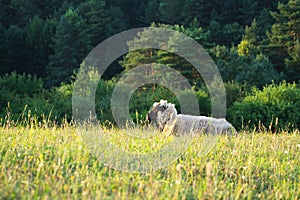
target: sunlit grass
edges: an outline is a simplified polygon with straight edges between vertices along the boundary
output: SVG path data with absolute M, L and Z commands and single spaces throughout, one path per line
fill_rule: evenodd
M 195 139 L 186 151 L 177 159 L 166 168 L 158 170 L 153 173 L 142 174 L 121 172 L 108 167 L 106 163 L 100 162 L 95 155 L 91 154 L 90 149 L 78 134 L 73 126 L 67 126 L 63 128 L 55 127 L 37 128 L 27 127 L 2 127 L 0 134 L 0 199 L 36 199 L 40 198 L 45 199 L 127 199 L 210 199 L 214 198 L 229 199 L 277 199 L 298 199 L 300 195 L 300 132 L 274 134 L 261 132 L 251 133 L 240 133 L 237 137 L 221 136 L 212 149 L 204 158 L 198 156 L 203 146 L 204 136 Z M 118 146 L 128 152 L 145 153 L 153 152 L 175 139 L 171 136 L 167 137 L 158 133 L 149 138 L 132 138 L 123 130 L 102 128 L 110 143 Z M 134 129 L 134 133 L 141 130 Z

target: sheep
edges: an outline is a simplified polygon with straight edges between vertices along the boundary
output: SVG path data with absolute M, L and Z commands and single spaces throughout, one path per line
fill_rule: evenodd
M 186 135 L 195 136 L 204 133 L 218 134 L 222 133 L 229 134 L 237 134 L 237 132 L 233 126 L 223 118 L 218 119 L 210 117 L 202 116 L 196 116 L 190 115 L 178 114 L 174 104 L 169 103 L 165 100 L 160 100 L 160 102 L 154 102 L 152 109 L 148 113 L 146 118 L 148 122 L 157 125 L 157 127 L 168 135 L 172 134 L 176 136 L 182 136 Z

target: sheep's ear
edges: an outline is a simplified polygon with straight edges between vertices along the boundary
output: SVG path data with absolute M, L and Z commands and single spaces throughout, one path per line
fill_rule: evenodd
M 165 108 L 169 107 L 168 106 L 167 100 L 160 100 L 160 105 L 164 107 Z
M 160 100 L 160 104 L 162 105 L 167 104 L 167 100 L 162 100 L 164 99 Z
M 153 107 L 155 107 L 159 105 L 159 102 L 155 102 L 153 105 Z

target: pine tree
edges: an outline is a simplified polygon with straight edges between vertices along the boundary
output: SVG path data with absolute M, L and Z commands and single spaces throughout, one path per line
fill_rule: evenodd
M 9 68 L 9 64 L 7 58 L 7 54 L 8 42 L 6 34 L 6 30 L 4 26 L 0 23 L 0 55 L 0 61 L 1 65 L 0 70 L 0 74 L 2 74 L 6 73 L 10 71 Z
M 90 0 L 81 4 L 80 4 L 78 9 L 80 14 L 81 14 L 86 21 L 87 28 L 87 32 L 91 37 L 91 42 L 92 46 L 96 46 L 97 45 L 105 39 L 106 39 L 107 35 L 108 27 L 109 23 L 109 19 L 106 7 L 105 2 L 104 0 Z
M 237 22 L 233 22 L 235 23 L 229 24 L 224 25 L 222 29 L 221 34 L 218 39 L 219 39 L 218 44 L 225 45 L 229 47 L 229 46 L 236 45 L 239 43 L 242 38 L 243 31 L 243 27 L 239 24 Z
M 65 1 L 57 0 L 42 0 L 44 1 L 36 0 L 30 0 L 30 2 L 36 11 L 35 15 L 40 17 L 41 19 L 45 19 L 47 18 L 60 8 L 64 2 Z
M 285 61 L 287 74 L 291 76 L 292 74 L 292 77 L 289 77 L 291 81 L 299 81 L 300 79 L 300 44 L 298 39 L 295 43 L 294 48 L 293 50 L 289 52 L 289 58 L 286 58 Z
M 261 88 L 267 84 L 271 84 L 274 80 L 275 83 L 282 81 L 283 76 L 277 72 L 274 68 L 272 64 L 269 60 L 269 58 L 262 54 L 259 54 L 255 56 L 255 57 L 251 55 L 243 57 L 241 60 L 244 64 L 244 66 L 239 70 L 237 75 L 235 79 L 236 82 L 242 83 L 246 83 L 252 86 L 257 86 L 255 87 Z
M 256 18 L 257 26 L 258 28 L 259 26 L 259 32 L 258 34 L 263 37 L 267 37 L 267 32 L 271 32 L 270 31 L 272 27 L 272 26 L 275 22 L 272 16 L 271 15 L 270 9 L 268 9 L 264 8 Z
M 153 63 L 157 63 L 158 59 L 157 50 L 153 49 L 143 49 L 144 45 L 150 44 L 148 43 L 152 41 L 154 42 L 156 40 L 153 36 L 150 31 L 146 29 L 142 32 L 138 33 L 136 38 L 132 41 L 128 42 L 128 46 L 130 51 L 124 58 L 125 59 L 119 63 L 126 69 L 124 70 L 129 70 L 140 65 L 145 64 Z M 154 27 L 156 26 L 154 23 L 150 26 Z M 159 38 L 157 38 L 157 42 L 159 41 Z M 137 50 L 132 50 L 134 49 L 139 49 Z
M 107 32 L 107 36 L 111 36 L 118 33 L 122 31 L 125 31 L 128 27 L 129 29 L 129 22 L 126 16 L 119 7 L 115 6 L 110 6 L 109 9 L 108 13 L 109 15 L 109 24 Z
M 166 38 L 162 33 L 162 35 L 158 34 L 154 36 L 153 33 L 146 30 L 140 33 L 139 33 L 137 38 L 133 41 L 129 43 L 129 49 L 137 48 L 140 50 L 133 51 L 127 54 L 124 59 L 120 64 L 127 70 L 145 64 L 157 63 L 165 65 L 174 69 L 181 73 L 191 84 L 193 83 L 197 84 L 202 82 L 202 78 L 192 64 L 187 61 L 183 58 L 179 56 L 175 53 L 178 48 L 185 52 L 185 57 L 190 57 L 190 59 L 194 59 L 196 53 L 192 47 L 194 45 L 187 43 L 191 40 L 184 40 L 181 35 L 174 32 L 170 38 Z M 207 42 L 207 34 L 202 28 L 198 26 L 196 21 L 190 27 L 186 28 L 184 26 L 174 25 L 169 25 L 159 24 L 158 27 L 170 29 L 175 30 L 193 38 L 201 44 L 204 44 L 204 46 L 210 46 Z M 156 42 L 158 46 L 164 47 L 168 47 L 169 51 L 160 50 L 152 49 L 139 49 L 143 44 L 149 44 L 149 40 L 151 43 Z M 147 71 L 144 75 L 145 76 L 153 75 Z M 163 74 L 155 73 L 156 77 L 159 76 L 163 76 Z M 156 27 L 156 25 L 152 23 L 152 27 Z
M 5 20 L 2 21 L 2 23 L 6 28 L 10 25 L 16 25 L 21 28 L 23 28 L 26 24 L 30 17 L 36 14 L 37 14 L 35 9 L 31 2 L 31 0 L 24 0 L 20 1 L 14 0 L 1 0 L 0 5 L 1 6 L 0 11 L 4 12 L 3 16 Z M 1 5 L 1 4 L 5 4 L 3 5 Z
M 123 1 L 117 0 L 111 0 L 106 2 L 109 8 L 113 8 L 113 10 L 115 13 L 117 9 L 118 10 L 122 13 L 123 17 L 119 19 L 122 21 L 123 24 L 125 22 L 126 25 L 130 27 L 140 27 L 144 25 L 145 23 L 142 21 L 143 19 L 145 7 L 147 4 L 147 0 L 121 0 Z
M 184 5 L 183 0 L 173 1 L 175 0 L 160 0 L 159 13 L 160 11 L 159 17 L 160 15 L 160 20 L 164 23 L 173 25 L 176 24 L 180 24 L 182 21 L 181 13 L 182 9 L 182 5 Z
M 256 55 L 260 51 L 260 47 L 262 39 L 262 38 L 259 37 L 259 30 L 257 26 L 256 20 L 254 19 L 250 27 L 246 26 L 244 35 L 242 40 L 238 46 L 238 52 L 240 56 L 252 55 Z
M 240 83 L 245 83 L 250 85 L 248 86 L 255 86 L 260 88 L 267 84 L 273 83 L 271 81 L 278 82 L 283 79 L 283 75 L 278 73 L 274 68 L 268 57 L 260 53 L 256 55 L 251 54 L 240 56 L 237 50 L 234 46 L 230 50 L 224 46 L 217 46 L 213 48 L 211 53 L 219 69 L 223 79 L 223 81 L 234 81 Z
M 257 16 L 259 11 L 258 10 L 258 1 L 254 0 L 243 0 L 239 1 L 239 9 L 238 7 L 239 12 L 238 23 L 245 25 L 250 25 L 255 16 Z
M 6 36 L 4 37 L 7 39 L 7 43 L 6 56 L 8 67 L 11 71 L 15 71 L 18 73 L 28 73 L 28 69 L 29 65 L 28 66 L 29 61 L 31 58 L 30 52 L 27 51 L 28 47 L 26 43 L 25 31 L 23 29 L 16 25 L 11 25 L 5 32 Z
M 48 77 L 47 78 L 47 86 L 58 85 L 62 82 L 68 82 L 70 77 L 73 73 L 75 69 L 79 68 L 80 64 L 86 56 L 89 50 L 91 49 L 89 35 L 85 32 L 86 29 L 84 21 L 77 11 L 72 8 L 70 8 L 61 18 L 56 30 L 56 33 L 54 37 L 53 42 L 54 55 L 50 56 L 50 61 L 46 69 Z
M 217 12 L 219 16 L 219 21 L 222 25 L 227 24 L 237 23 L 240 15 L 240 11 L 239 9 L 240 3 L 239 5 L 240 0 L 225 0 L 227 1 L 221 0 L 215 0 L 215 7 Z
M 195 19 L 197 20 L 202 27 L 204 27 L 208 25 L 210 20 L 212 11 L 214 7 L 214 3 L 213 1 L 201 0 L 186 0 L 183 4 L 182 16 L 184 21 L 184 25 L 188 25 Z
M 26 37 L 26 41 L 29 47 L 31 54 L 31 58 L 29 61 L 29 73 L 35 74 L 40 77 L 44 77 L 45 75 L 45 66 L 47 65 L 49 57 L 53 52 L 51 48 L 50 47 L 51 42 L 51 38 L 53 35 L 53 31 L 54 27 L 51 24 L 49 20 L 43 20 L 39 17 L 38 16 L 34 16 L 28 23 L 25 28 Z
M 289 81 L 294 81 L 299 79 L 299 70 L 300 66 L 296 64 L 299 63 L 297 56 L 298 43 L 300 36 L 300 0 L 291 0 L 286 4 L 279 3 L 278 6 L 279 13 L 275 12 L 272 12 L 272 15 L 276 22 L 272 27 L 271 33 L 268 34 L 269 45 L 267 47 L 267 51 L 269 55 L 272 62 L 277 69 L 286 73 L 287 79 Z
M 144 15 L 144 21 L 148 24 L 152 23 L 153 22 L 159 22 L 159 4 L 158 0 L 149 0 L 145 8 Z

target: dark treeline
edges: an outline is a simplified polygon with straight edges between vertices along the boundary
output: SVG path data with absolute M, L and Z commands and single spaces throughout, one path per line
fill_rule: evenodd
M 22 107 L 23 97 L 16 101 L 16 94 L 24 92 L 21 81 L 26 81 L 32 85 L 33 90 L 28 89 L 25 98 L 32 98 L 43 89 L 44 98 L 50 104 L 48 111 L 52 109 L 51 98 L 53 103 L 61 94 L 71 90 L 72 78 L 79 68 L 83 60 L 92 49 L 107 38 L 115 34 L 132 28 L 154 26 L 168 28 L 179 31 L 193 38 L 207 50 L 217 64 L 227 88 L 228 107 L 232 106 L 236 100 L 242 100 L 254 86 L 260 89 L 267 85 L 285 81 L 282 88 L 288 83 L 299 82 L 300 78 L 300 0 L 267 0 L 263 1 L 253 0 L 180 0 L 176 1 L 170 0 L 75 0 L 71 1 L 51 0 L 40 1 L 36 0 L 1 0 L 0 5 L 0 61 L 1 89 L 3 93 L 0 97 L 2 108 L 6 106 L 7 102 L 18 101 L 17 106 Z M 157 62 L 174 68 L 182 73 L 200 91 L 202 86 L 197 81 L 197 74 L 193 74 L 191 66 L 174 55 L 166 52 L 156 51 L 153 58 Z M 111 65 L 105 74 L 103 78 L 107 80 L 125 71 L 142 63 L 147 53 L 142 50 L 137 52 L 131 52 Z M 104 89 L 115 83 L 111 82 L 101 83 Z M 293 117 L 294 123 L 299 123 L 300 118 L 297 114 L 297 119 Z M 102 104 L 102 108 L 107 106 L 108 97 Z M 141 41 L 147 37 L 146 33 L 141 36 Z M 144 110 L 147 106 L 137 102 Z M 58 108 L 66 107 L 56 102 Z M 70 111 L 62 111 L 62 116 Z M 200 96 L 207 96 L 199 91 Z M 3 109 L 0 113 L 7 113 Z M 277 117 L 269 115 L 272 119 Z M 16 89 L 15 93 L 10 91 Z M 35 104 L 40 105 L 41 101 Z
M 208 47 L 225 46 L 229 52 L 232 46 L 240 46 L 240 54 L 247 53 L 257 54 L 262 53 L 269 58 L 276 71 L 284 73 L 289 81 L 299 80 L 299 47 L 298 43 L 299 35 L 299 20 L 300 0 L 291 0 L 288 5 L 288 0 L 281 0 L 281 4 L 276 0 L 267 1 L 247 0 L 229 0 L 225 1 L 215 0 L 210 1 L 198 0 L 181 0 L 177 1 L 165 0 L 75 0 L 71 1 L 51 0 L 40 1 L 32 0 L 19 1 L 9 0 L 2 0 L 0 4 L 0 33 L 1 45 L 0 50 L 1 66 L 0 73 L 3 74 L 14 71 L 21 73 L 34 74 L 43 78 L 47 86 L 55 86 L 67 81 L 80 64 L 90 50 L 106 38 L 121 31 L 133 28 L 150 26 L 151 22 L 173 25 L 177 24 L 189 28 L 194 28 L 194 32 L 201 29 L 205 35 L 202 45 L 210 43 Z M 115 66 L 115 70 L 111 70 L 107 76 L 111 77 L 122 69 L 120 66 Z

